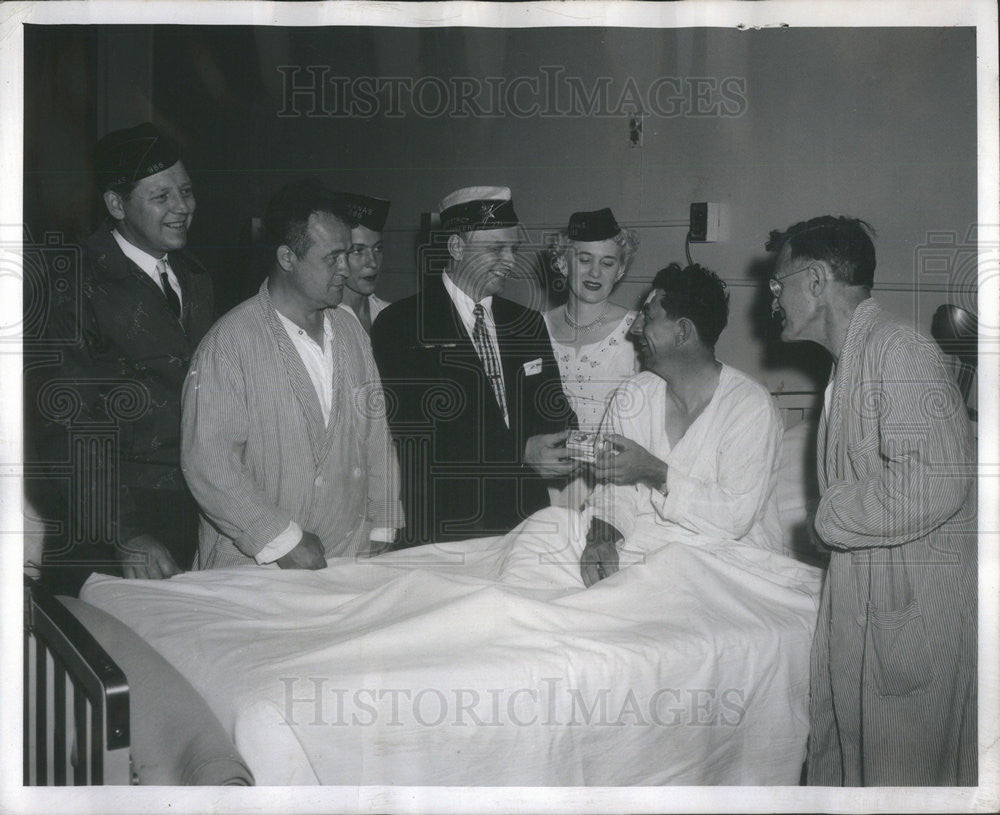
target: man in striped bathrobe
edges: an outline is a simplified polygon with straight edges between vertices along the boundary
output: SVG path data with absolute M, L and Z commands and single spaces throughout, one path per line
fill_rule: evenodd
M 814 785 L 975 785 L 977 780 L 976 648 L 977 644 L 976 500 L 975 455 L 965 407 L 935 345 L 888 314 L 870 296 L 876 264 L 869 225 L 855 219 L 824 215 L 772 234 L 767 248 L 777 253 L 774 275 L 769 282 L 785 341 L 813 341 L 828 349 L 834 361 L 819 430 L 817 458 L 822 496 L 816 511 L 815 530 L 830 555 L 812 656 L 808 782 Z
M 264 223 L 274 254 L 273 268 L 257 294 L 228 313 L 213 326 L 195 352 L 183 393 L 181 467 L 202 512 L 196 568 L 276 563 L 283 568 L 324 568 L 328 557 L 364 555 L 390 544 L 403 523 L 398 470 L 390 441 L 377 369 L 364 330 L 352 314 L 338 308 L 348 272 L 347 253 L 351 245 L 350 225 L 337 216 L 331 193 L 309 179 L 287 185 L 270 200 Z

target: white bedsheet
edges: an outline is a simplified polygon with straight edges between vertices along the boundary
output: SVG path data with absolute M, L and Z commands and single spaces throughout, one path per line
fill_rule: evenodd
M 111 613 L 140 633 L 196 687 L 232 734 L 259 784 L 550 785 L 797 784 L 807 733 L 808 658 L 820 579 L 819 571 L 774 553 L 730 551 L 722 554 L 676 543 L 591 588 L 532 586 L 519 565 L 517 585 L 500 581 L 513 535 L 407 550 L 364 562 L 334 562 L 320 572 L 291 572 L 272 567 L 244 567 L 183 574 L 163 582 L 92 576 L 81 598 Z M 567 510 L 550 509 L 534 518 L 538 535 L 567 539 Z

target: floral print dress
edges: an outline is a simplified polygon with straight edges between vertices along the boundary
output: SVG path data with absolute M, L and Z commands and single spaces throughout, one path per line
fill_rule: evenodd
M 580 428 L 586 430 L 595 430 L 599 428 L 607 405 L 614 391 L 621 382 L 639 371 L 639 364 L 635 348 L 627 335 L 638 313 L 631 310 L 623 318 L 617 327 L 606 337 L 600 341 L 575 348 L 571 345 L 564 345 L 553 338 L 551 342 L 559 368 L 564 390 L 572 408 L 577 416 Z

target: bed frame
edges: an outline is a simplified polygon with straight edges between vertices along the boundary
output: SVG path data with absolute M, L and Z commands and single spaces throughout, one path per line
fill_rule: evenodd
M 24 784 L 45 786 L 137 784 L 139 779 L 132 767 L 130 747 L 129 686 L 124 672 L 75 615 L 35 579 L 24 576 Z M 820 401 L 817 392 L 787 391 L 773 394 L 787 428 L 817 415 Z
M 129 688 L 125 675 L 87 629 L 50 593 L 35 580 L 24 576 L 24 667 L 23 782 L 25 786 L 107 785 L 135 783 L 130 764 Z

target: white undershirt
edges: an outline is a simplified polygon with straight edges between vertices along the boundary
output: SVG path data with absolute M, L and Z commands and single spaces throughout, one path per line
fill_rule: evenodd
M 334 370 L 333 351 L 333 328 L 329 315 L 324 314 L 324 330 L 323 347 L 317 344 L 306 331 L 280 313 L 275 311 L 299 355 L 314 387 L 319 400 L 325 425 L 329 423 L 332 403 L 332 382 Z
M 123 253 L 130 260 L 152 279 L 156 286 L 163 292 L 162 282 L 157 267 L 160 260 L 164 261 L 168 279 L 178 298 L 179 302 L 183 308 L 183 301 L 180 284 L 174 272 L 171 267 L 166 253 L 160 258 L 153 257 L 146 252 L 133 245 L 114 228 L 112 234 Z
M 329 424 L 332 407 L 332 381 L 334 373 L 333 348 L 333 327 L 329 314 L 324 314 L 324 341 L 322 349 L 303 329 L 276 310 L 277 315 L 300 357 L 318 396 L 325 425 Z M 254 557 L 259 564 L 270 563 L 282 557 L 293 549 L 302 538 L 303 530 L 295 521 L 291 521 L 286 529 L 262 548 Z M 370 539 L 383 542 L 392 542 L 396 530 L 388 528 L 373 528 L 370 534 Z

